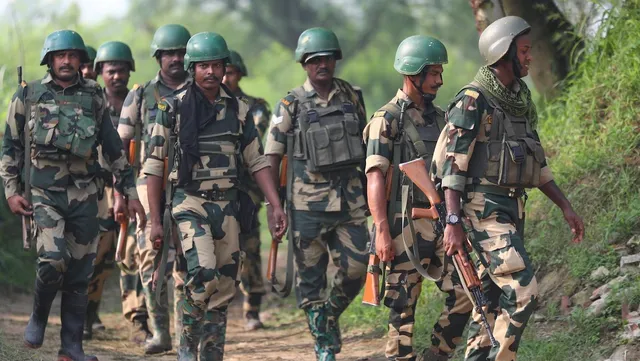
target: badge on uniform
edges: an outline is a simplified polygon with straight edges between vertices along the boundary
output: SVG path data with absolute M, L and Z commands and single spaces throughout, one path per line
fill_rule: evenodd
M 275 125 L 276 125 L 280 124 L 283 120 L 283 116 L 276 116 L 275 113 L 272 117 L 271 122 Z
M 165 103 L 158 103 L 158 109 L 162 111 L 166 111 L 167 107 Z

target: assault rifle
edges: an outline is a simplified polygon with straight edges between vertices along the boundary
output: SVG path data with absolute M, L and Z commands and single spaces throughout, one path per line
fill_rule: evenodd
M 22 93 L 25 111 L 24 134 L 25 139 L 23 159 L 23 166 L 24 176 L 23 180 L 24 186 L 24 191 L 23 195 L 30 208 L 32 206 L 31 187 L 30 181 L 31 165 L 31 136 L 29 126 L 30 115 L 31 111 L 27 99 L 27 84 L 23 81 L 22 70 L 22 66 L 18 66 L 17 71 L 18 79 L 18 83 L 22 88 Z M 33 215 L 22 215 L 22 228 L 23 250 L 31 250 L 31 245 L 35 237 L 35 229 Z
M 412 218 L 426 218 L 438 220 L 443 232 L 446 226 L 445 221 L 446 210 L 444 202 L 442 202 L 434 184 L 429 175 L 427 169 L 427 163 L 422 159 L 418 159 L 406 163 L 400 164 L 400 170 L 426 195 L 432 207 L 424 209 L 418 209 L 414 208 L 412 211 Z M 464 251 L 456 253 L 452 258 L 454 265 L 459 273 L 462 284 L 465 290 L 474 304 L 476 311 L 480 314 L 483 325 L 486 329 L 492 345 L 496 348 L 497 344 L 487 319 L 486 314 L 482 307 L 489 303 L 485 296 L 482 289 L 482 285 L 468 253 Z
M 127 232 L 129 224 L 129 220 L 124 213 L 118 213 L 116 216 L 116 221 L 120 224 L 120 228 L 118 236 L 115 258 L 116 262 L 122 262 L 124 259 L 126 251 L 126 246 Z M 137 149 L 135 140 L 131 140 L 129 144 L 129 149 L 128 160 L 131 165 L 133 165 L 135 161 L 136 155 L 136 149 Z

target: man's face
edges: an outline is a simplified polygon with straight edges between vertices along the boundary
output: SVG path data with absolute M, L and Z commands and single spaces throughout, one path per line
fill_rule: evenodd
M 516 44 L 517 54 L 518 59 L 522 67 L 521 72 L 521 77 L 526 77 L 529 73 L 529 66 L 533 59 L 531 54 L 531 50 L 532 46 L 531 39 L 529 34 L 523 34 L 525 35 L 517 36 L 515 44 Z
M 162 50 L 160 53 L 160 65 L 162 72 L 172 77 L 178 77 L 184 75 L 184 63 L 185 49 L 179 49 L 177 50 Z
M 225 66 L 223 60 L 214 60 L 212 61 L 198 62 L 194 64 L 194 74 L 195 82 L 202 88 L 206 90 L 214 90 L 219 87 L 225 74 Z
M 50 55 L 51 59 L 51 67 L 54 77 L 65 82 L 73 80 L 77 76 L 80 66 L 80 52 L 76 50 L 64 50 L 55 52 Z
M 130 68 L 128 63 L 119 61 L 114 62 L 106 62 L 101 64 L 101 75 L 104 81 L 106 88 L 111 92 L 117 93 L 126 91 L 128 82 L 130 77 Z
M 320 56 L 309 59 L 303 65 L 303 66 L 309 78 L 313 82 L 319 82 L 328 81 L 332 79 L 335 71 L 336 64 L 336 60 L 334 56 Z
M 87 79 L 96 80 L 97 78 L 97 73 L 93 70 L 94 64 L 92 63 L 84 63 L 80 65 L 80 70 L 84 78 Z
M 239 88 L 239 83 L 242 77 L 241 73 L 237 67 L 230 65 L 226 65 L 226 72 L 223 79 L 223 83 L 231 89 L 235 91 Z
M 443 69 L 442 65 L 438 64 L 436 65 L 428 65 L 426 69 L 426 76 L 421 89 L 423 93 L 428 94 L 436 95 L 443 82 L 442 73 L 443 75 Z M 419 84 L 419 79 L 417 79 L 416 84 Z M 419 77 L 420 75 L 416 76 Z

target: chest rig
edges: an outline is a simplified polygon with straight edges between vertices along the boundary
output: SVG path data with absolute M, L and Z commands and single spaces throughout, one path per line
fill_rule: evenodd
M 96 157 L 96 144 L 98 131 L 94 103 L 94 98 L 97 92 L 95 88 L 81 88 L 68 95 L 54 92 L 39 82 L 29 84 L 26 103 L 30 104 L 30 119 L 33 123 L 32 132 L 32 156 L 37 159 L 64 160 L 72 158 L 89 159 Z
M 365 158 L 365 152 L 359 127 L 359 120 L 356 114 L 354 104 L 347 101 L 337 105 L 330 105 L 324 108 L 316 106 L 312 98 L 307 97 L 305 89 L 300 87 L 293 90 L 297 105 L 292 117 L 298 125 L 294 131 L 294 159 L 306 162 L 306 169 L 311 172 L 329 172 L 347 169 L 352 169 L 360 164 Z
M 468 173 L 470 177 L 485 178 L 499 186 L 521 188 L 533 188 L 539 186 L 541 169 L 545 159 L 544 150 L 539 140 L 532 130 L 530 120 L 523 116 L 518 117 L 505 112 L 497 100 L 485 89 L 476 82 L 472 82 L 468 87 L 478 90 L 484 97 L 493 109 L 491 127 L 487 141 L 477 143 L 469 163 Z
M 402 129 L 396 137 L 401 137 L 395 141 L 393 151 L 394 153 L 393 172 L 400 173 L 398 166 L 399 164 L 420 158 L 424 159 L 426 164 L 430 164 L 434 153 L 437 141 L 441 132 L 445 125 L 444 112 L 436 107 L 434 112 L 424 119 L 424 124 L 417 124 L 409 117 L 401 111 L 402 103 L 387 103 L 380 110 L 390 113 L 398 122 L 398 127 Z M 428 204 L 427 196 L 409 181 L 407 179 L 405 183 L 410 185 L 411 198 L 414 205 L 423 205 Z M 392 189 L 396 189 L 396 199 L 401 199 L 401 186 L 393 187 L 392 183 Z M 392 174 L 392 178 L 399 183 L 402 177 L 397 174 Z M 404 107 L 409 106 L 405 102 Z

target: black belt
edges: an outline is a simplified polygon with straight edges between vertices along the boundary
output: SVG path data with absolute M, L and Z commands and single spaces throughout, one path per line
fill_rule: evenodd
M 233 188 L 228 190 L 222 191 L 218 190 L 196 191 L 185 191 L 186 194 L 206 199 L 210 201 L 234 201 L 238 199 L 238 190 Z
M 525 195 L 526 193 L 524 188 L 507 188 L 498 186 L 488 185 L 471 185 L 466 187 L 466 192 L 473 192 L 486 193 L 498 195 L 513 198 L 519 198 Z

